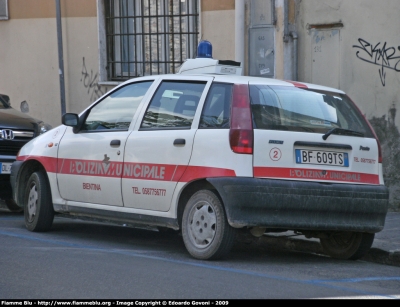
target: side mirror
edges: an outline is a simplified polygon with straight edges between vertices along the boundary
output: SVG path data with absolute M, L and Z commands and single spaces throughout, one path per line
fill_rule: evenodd
M 0 100 L 4 102 L 8 107 L 11 107 L 10 101 L 10 97 L 8 95 L 0 94 Z
M 79 122 L 79 118 L 77 114 L 73 113 L 66 113 L 62 115 L 62 124 L 67 125 L 65 126 L 75 127 L 77 126 Z

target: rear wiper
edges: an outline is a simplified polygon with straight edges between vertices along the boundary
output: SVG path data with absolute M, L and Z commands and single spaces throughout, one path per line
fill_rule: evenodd
M 325 140 L 332 134 L 344 135 L 348 135 L 355 136 L 364 137 L 364 134 L 360 132 L 356 131 L 339 128 L 334 128 L 330 130 L 327 133 L 322 136 L 323 140 Z

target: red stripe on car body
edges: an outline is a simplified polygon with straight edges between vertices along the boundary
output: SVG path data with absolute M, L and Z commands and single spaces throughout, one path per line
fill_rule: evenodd
M 336 171 L 330 170 L 310 169 L 288 168 L 266 167 L 254 167 L 254 177 L 261 178 L 266 178 L 295 179 L 310 180 L 314 181 L 347 182 L 369 184 L 379 184 L 379 175 L 361 173 L 351 172 Z
M 67 159 L 59 159 L 51 157 L 39 156 L 19 156 L 17 161 L 37 160 L 42 164 L 48 173 L 56 173 L 70 175 L 115 178 L 149 180 L 182 182 L 189 182 L 198 179 L 212 177 L 236 177 L 235 170 L 221 168 L 197 166 L 176 165 L 162 164 L 139 163 L 93 160 Z
M 18 161 L 22 161 L 35 160 L 40 162 L 44 167 L 46 171 L 46 172 L 55 173 L 57 172 L 57 158 L 45 156 L 26 155 L 28 156 L 18 156 L 16 160 Z

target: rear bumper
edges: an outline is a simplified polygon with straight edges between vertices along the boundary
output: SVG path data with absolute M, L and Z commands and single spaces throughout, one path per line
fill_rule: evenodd
M 208 178 L 208 181 L 214 185 L 220 194 L 225 205 L 228 221 L 232 227 L 256 226 L 288 230 L 350 231 L 377 233 L 383 229 L 388 208 L 388 190 L 385 186 L 369 185 L 335 184 L 327 184 L 311 182 L 252 178 Z

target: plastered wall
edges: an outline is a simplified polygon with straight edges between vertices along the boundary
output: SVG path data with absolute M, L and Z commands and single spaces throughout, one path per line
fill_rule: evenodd
M 21 101 L 26 101 L 29 107 L 29 115 L 43 120 L 53 126 L 61 124 L 61 108 L 56 18 L 56 8 L 54 0 L 8 0 L 9 20 L 0 21 L 0 37 L 2 42 L 0 46 L 0 92 L 10 96 L 12 106 L 19 110 Z M 62 25 L 66 106 L 67 112 L 79 112 L 93 101 L 104 89 L 99 88 L 97 81 L 98 62 L 98 37 L 96 0 L 61 0 Z
M 215 1 L 211 0 L 201 0 L 201 28 L 200 39 L 207 40 L 211 42 L 213 46 L 213 58 L 218 59 L 234 60 L 235 58 L 235 0 L 229 0 Z
M 400 117 L 397 111 L 400 106 L 400 25 L 399 15 L 400 9 L 399 0 L 383 0 L 379 1 L 371 0 L 304 0 L 296 2 L 296 27 L 299 34 L 299 80 L 314 83 L 337 83 L 339 88 L 347 92 L 360 108 L 375 129 L 382 145 L 384 161 L 384 179 L 390 190 L 390 203 L 392 209 L 400 209 L 400 137 L 399 133 Z M 335 42 L 331 41 L 328 49 L 324 47 L 324 43 L 318 44 L 314 31 L 321 31 L 326 34 L 324 39 L 330 39 L 329 35 L 335 33 L 339 39 Z M 317 65 L 312 61 L 316 59 L 321 61 Z M 320 40 L 324 35 L 319 35 Z

